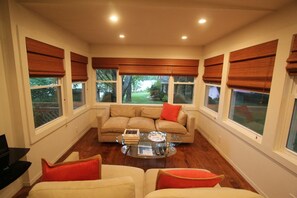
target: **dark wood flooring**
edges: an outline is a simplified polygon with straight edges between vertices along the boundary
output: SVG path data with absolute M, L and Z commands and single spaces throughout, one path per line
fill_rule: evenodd
M 217 174 L 222 174 L 226 177 L 224 179 L 220 184 L 220 186 L 244 189 L 250 190 L 256 192 L 254 188 L 225 160 L 203 136 L 198 132 L 196 132 L 194 144 L 181 144 L 177 146 L 177 153 L 166 160 L 166 167 L 193 168 L 199 168 L 206 169 Z M 80 152 L 80 158 L 86 158 L 97 154 L 101 154 L 103 163 L 108 164 L 126 165 L 138 167 L 146 170 L 150 168 L 164 168 L 164 159 L 140 159 L 128 157 L 125 159 L 123 154 L 120 151 L 122 145 L 115 143 L 99 143 L 97 140 L 97 128 L 92 128 L 88 132 L 57 161 L 60 162 L 64 160 L 71 152 L 76 151 Z M 30 187 L 24 187 L 13 197 L 22 198 L 27 196 L 30 189 Z

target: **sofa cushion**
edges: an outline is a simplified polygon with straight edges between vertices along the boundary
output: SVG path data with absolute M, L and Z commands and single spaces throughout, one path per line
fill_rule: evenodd
M 162 109 L 163 108 L 155 107 L 157 108 L 149 107 L 142 107 L 141 110 L 141 117 L 143 117 L 155 119 L 159 119 L 161 115 Z
M 185 169 L 183 168 L 166 168 L 162 169 L 149 169 L 145 172 L 145 184 L 144 195 L 146 195 L 156 190 L 156 184 L 157 178 L 159 171 L 160 170 L 174 170 Z M 204 169 L 191 168 L 187 168 L 190 170 L 201 170 L 208 171 Z M 220 186 L 219 184 L 214 187 L 216 188 L 220 188 Z
M 145 196 L 145 198 L 197 198 L 262 198 L 264 197 L 258 194 L 247 190 L 239 189 L 228 188 L 224 187 L 225 188 L 203 188 L 183 189 L 165 189 L 159 190 L 152 192 Z
M 157 120 L 155 121 L 156 127 L 156 129 L 159 131 L 172 133 L 185 134 L 187 133 L 187 129 L 182 125 L 176 122 L 169 121 L 165 120 Z
M 140 117 L 132 117 L 134 118 L 130 118 L 127 125 L 127 128 L 135 129 L 139 129 L 141 133 L 142 132 L 148 132 L 156 130 L 154 122 L 154 120 L 150 118 Z
M 159 170 L 159 171 L 156 184 L 156 189 L 175 188 L 185 188 L 206 187 L 213 187 L 219 183 L 224 177 L 223 174 L 219 176 L 215 174 L 205 170 L 201 170 L 181 169 L 177 169 L 175 170 Z
M 111 117 L 126 117 L 130 118 L 131 117 L 135 117 L 136 115 L 136 107 L 132 106 L 122 105 L 111 105 L 110 107 Z
M 67 198 L 71 197 L 72 198 L 79 198 L 83 197 L 90 198 L 106 197 L 111 198 L 135 198 L 135 191 L 134 182 L 131 177 L 119 177 L 117 178 L 107 179 L 101 180 L 83 181 L 61 182 L 41 182 L 37 184 L 30 190 L 28 198 L 63 198 L 63 197 Z
M 119 133 L 123 133 L 127 126 L 129 119 L 128 117 L 110 117 L 104 124 L 101 129 L 101 133 L 114 132 Z
M 65 162 L 61 163 L 53 164 L 49 163 L 44 159 L 42 159 L 42 181 L 66 181 L 87 180 L 92 180 L 101 179 L 101 164 L 102 160 L 100 154 L 89 158 L 76 161 Z
M 181 108 L 181 106 L 179 105 L 172 105 L 167 103 L 163 103 L 162 113 L 161 114 L 160 119 L 169 120 L 167 121 L 172 121 L 176 122 L 178 117 L 179 112 Z

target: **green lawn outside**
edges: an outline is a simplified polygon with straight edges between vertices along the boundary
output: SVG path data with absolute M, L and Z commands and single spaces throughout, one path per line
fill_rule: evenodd
M 150 93 L 148 92 L 135 92 L 137 93 L 132 93 L 132 102 L 131 100 L 130 104 L 163 104 L 163 101 L 156 101 L 151 99 L 150 97 Z M 123 103 L 126 103 L 124 100 Z

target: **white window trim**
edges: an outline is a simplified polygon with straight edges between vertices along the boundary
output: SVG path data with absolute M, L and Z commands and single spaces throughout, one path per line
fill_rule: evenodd
M 197 96 L 196 95 L 198 94 L 195 94 L 196 88 L 195 90 L 197 79 L 198 77 L 193 76 L 194 80 L 193 82 L 175 82 L 174 80 L 174 76 L 170 76 L 169 80 L 168 89 L 168 102 L 172 103 L 171 104 L 187 106 L 188 107 L 194 106 L 195 104 L 195 100 Z M 173 102 L 174 96 L 174 89 L 175 85 L 193 85 L 193 94 L 192 103 L 188 104 L 182 103 L 175 103 Z M 170 97 L 170 102 L 169 100 Z M 182 74 L 181 76 L 183 76 Z
M 297 101 L 297 77 L 294 77 L 291 83 L 291 89 L 288 97 L 287 97 L 285 114 L 284 119 L 283 125 L 280 136 L 280 140 L 278 144 L 277 146 L 276 144 L 276 149 L 281 153 L 283 157 L 291 159 L 293 158 L 294 159 L 297 161 L 297 154 L 286 147 L 287 141 L 289 135 L 294 108 L 295 102 L 296 99 Z
M 119 94 L 119 88 L 121 88 L 121 81 L 122 79 L 120 75 L 119 74 L 119 70 L 117 69 L 113 69 L 116 70 L 117 75 L 117 79 L 115 80 L 106 81 L 102 80 L 97 80 L 96 70 L 98 69 L 95 69 L 95 76 L 94 74 L 95 80 L 95 106 L 99 104 L 102 105 L 102 104 L 106 105 L 110 105 L 120 103 L 118 102 L 122 100 L 118 100 L 121 98 L 121 94 Z M 117 93 L 116 98 L 117 96 L 116 102 L 103 102 L 97 101 L 97 83 L 115 83 L 116 85 L 116 95 Z

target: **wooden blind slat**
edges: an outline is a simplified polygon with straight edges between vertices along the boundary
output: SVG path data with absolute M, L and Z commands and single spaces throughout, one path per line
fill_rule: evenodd
M 231 52 L 229 61 L 232 63 L 232 62 L 241 61 L 258 58 L 270 56 L 275 56 L 276 52 L 277 44 L 278 44 L 278 40 L 274 40 L 272 41 L 257 45 L 242 49 L 232 52 Z
M 199 60 L 187 59 L 159 59 L 137 58 L 120 58 L 92 57 L 92 67 L 95 69 L 119 69 L 121 75 L 185 75 L 198 76 L 198 70 Z
M 26 37 L 26 46 L 27 52 L 35 53 L 58 58 L 64 59 L 64 50 L 60 48 L 44 43 L 33 39 L 29 38 Z
M 171 70 L 170 67 L 166 66 L 164 66 L 161 68 L 156 67 L 152 66 L 130 66 L 126 65 L 124 66 L 120 66 L 119 69 L 119 74 L 122 75 L 169 75 L 171 74 Z
M 287 71 L 289 74 L 289 75 L 293 76 L 297 76 L 297 34 L 293 35 L 293 37 L 291 47 L 291 51 L 289 56 L 287 60 L 287 68 L 286 66 Z
M 26 47 L 27 51 L 28 65 L 29 73 L 30 77 L 61 77 L 65 75 L 65 72 L 63 64 L 64 54 L 64 50 L 60 48 L 29 38 L 26 38 Z
M 71 69 L 72 81 L 86 81 L 88 80 L 87 65 L 83 63 L 79 63 L 77 62 L 71 61 Z
M 48 56 L 44 56 L 39 54 L 30 53 L 27 53 L 28 60 L 29 70 L 30 77 L 43 77 L 50 76 L 61 77 L 65 75 L 65 72 L 63 66 L 63 59 Z
M 211 58 L 205 59 L 204 64 L 205 69 L 204 72 L 203 78 L 204 82 L 219 84 L 221 83 L 222 72 L 224 55 L 220 55 Z
M 71 52 L 71 65 L 72 81 L 87 81 L 88 79 L 87 69 L 88 59 L 86 56 L 83 56 L 76 53 Z
M 275 58 L 277 47 L 277 40 L 275 40 L 243 49 L 231 52 L 230 57 L 230 66 L 227 85 L 232 88 L 246 89 L 255 91 L 266 92 L 270 91 L 271 82 L 273 73 Z
M 84 56 L 81 55 L 73 52 L 71 52 L 71 61 L 76 62 L 87 64 L 88 64 L 88 57 Z
M 176 76 L 198 76 L 198 69 L 197 67 L 193 67 L 179 66 L 174 66 L 170 68 L 171 70 L 171 75 Z

